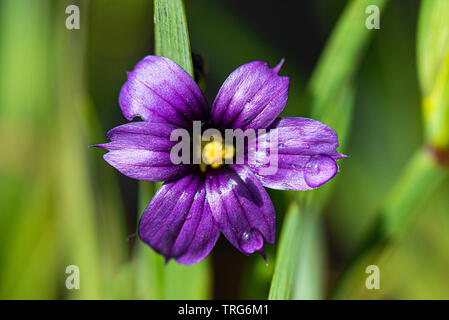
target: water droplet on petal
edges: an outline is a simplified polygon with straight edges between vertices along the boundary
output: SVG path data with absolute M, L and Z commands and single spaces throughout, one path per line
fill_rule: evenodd
M 293 168 L 296 168 L 296 165 L 295 164 L 291 164 L 289 165 Z
M 262 248 L 263 246 L 264 240 L 261 234 L 257 229 L 252 228 L 250 229 L 245 231 L 241 236 L 238 242 L 240 249 L 244 252 L 248 254 L 250 254 Z
M 328 156 L 319 155 L 311 157 L 309 161 L 306 164 L 303 169 L 305 182 L 312 188 L 318 187 L 330 180 L 334 176 L 338 170 L 337 166 L 334 159 Z
M 312 159 L 308 162 L 307 162 L 304 168 L 304 173 L 309 175 L 311 176 L 318 175 L 320 172 L 320 163 L 318 159 Z

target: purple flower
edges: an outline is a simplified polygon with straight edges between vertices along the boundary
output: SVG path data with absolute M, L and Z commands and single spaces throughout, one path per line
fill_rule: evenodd
M 153 181 L 166 181 L 156 194 L 144 212 L 139 225 L 139 233 L 142 240 L 167 259 L 173 258 L 183 264 L 194 264 L 205 258 L 211 251 L 221 232 L 238 250 L 247 255 L 257 251 L 264 255 L 264 242 L 273 243 L 275 239 L 275 209 L 264 187 L 287 190 L 309 190 L 319 187 L 334 177 L 338 170 L 336 160 L 344 156 L 335 151 L 338 146 L 337 134 L 329 127 L 317 121 L 303 118 L 276 118 L 285 107 L 288 97 L 289 78 L 277 75 L 281 64 L 271 70 L 266 62 L 256 61 L 240 66 L 226 79 L 210 108 L 197 84 L 182 68 L 167 58 L 156 56 L 146 56 L 128 75 L 128 79 L 121 89 L 119 101 L 124 115 L 129 121 L 138 116 L 145 121 L 130 123 L 116 127 L 108 132 L 109 144 L 96 145 L 109 151 L 103 158 L 122 173 L 134 179 Z M 192 132 L 192 122 L 200 120 L 204 128 L 229 129 L 270 129 L 266 134 L 260 134 L 255 137 L 257 145 L 268 144 L 266 137 L 269 132 L 276 132 L 278 137 L 277 150 L 277 170 L 275 174 L 267 174 L 263 169 L 266 164 L 260 161 L 250 162 L 246 159 L 243 164 L 174 164 L 170 158 L 171 148 L 179 142 L 170 140 L 172 130 L 182 128 Z M 214 147 L 218 142 L 201 144 L 202 150 L 220 151 Z M 218 156 L 225 158 L 230 155 L 224 152 Z M 229 154 L 233 156 L 232 147 Z

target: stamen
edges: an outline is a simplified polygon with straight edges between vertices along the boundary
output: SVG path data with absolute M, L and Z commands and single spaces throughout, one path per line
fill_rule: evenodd
M 202 159 L 201 163 L 199 167 L 202 172 L 206 172 L 208 165 L 215 169 L 220 167 L 224 162 L 224 160 L 231 159 L 235 156 L 235 149 L 233 145 L 224 144 L 222 140 L 214 139 L 213 141 L 205 143 L 202 148 Z
M 208 143 L 204 146 L 202 154 L 203 154 L 203 159 L 205 163 L 210 165 L 215 163 L 217 164 L 221 164 L 224 150 L 223 151 L 222 143 L 218 141 L 213 141 Z

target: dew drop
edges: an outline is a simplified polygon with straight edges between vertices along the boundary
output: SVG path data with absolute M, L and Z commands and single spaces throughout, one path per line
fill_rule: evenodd
M 280 143 L 278 147 L 281 149 L 282 148 L 284 148 L 284 144 L 282 143 Z
M 296 165 L 294 164 L 290 164 L 290 167 L 295 168 L 296 168 Z
M 244 252 L 248 254 L 250 254 L 262 248 L 264 240 L 261 234 L 257 229 L 253 228 L 246 230 L 241 236 L 238 242 L 240 249 Z
M 311 159 L 310 161 L 306 163 L 304 170 L 304 173 L 308 175 L 318 175 L 320 172 L 320 163 L 318 159 Z
M 320 186 L 328 181 L 335 175 L 338 170 L 337 166 L 334 159 L 328 156 L 322 155 L 318 155 L 311 158 L 305 165 L 303 169 L 304 175 L 304 179 L 308 186 L 315 188 Z

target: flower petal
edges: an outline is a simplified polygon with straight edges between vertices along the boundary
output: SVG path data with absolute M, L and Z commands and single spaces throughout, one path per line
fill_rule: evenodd
M 282 118 L 276 120 L 270 127 L 266 134 L 257 136 L 257 150 L 255 154 L 255 163 L 248 163 L 248 165 L 260 180 L 264 186 L 275 189 L 290 190 L 308 190 L 316 188 L 324 184 L 334 177 L 338 170 L 336 160 L 345 156 L 337 152 L 338 141 L 336 132 L 326 125 L 318 121 L 304 118 Z M 270 151 L 270 135 L 269 131 L 276 131 L 278 138 L 278 158 L 277 171 L 273 173 L 268 172 L 269 163 L 263 164 L 267 159 L 267 151 Z
M 139 234 L 142 240 L 167 259 L 174 258 L 181 264 L 193 264 L 199 262 L 207 256 L 215 245 L 220 233 L 217 225 L 213 218 L 206 199 L 206 191 L 204 178 L 197 174 L 191 174 L 179 180 L 165 183 L 158 191 L 146 209 L 140 221 L 139 228 Z
M 143 122 L 134 122 L 119 126 L 109 131 L 107 136 L 111 141 L 110 143 L 94 145 L 110 151 L 103 156 L 107 162 L 125 175 L 138 180 L 163 181 L 174 179 L 183 176 L 192 171 L 192 165 L 188 164 L 182 164 L 174 165 L 170 159 L 170 151 L 177 141 L 170 141 L 170 133 L 177 128 L 175 125 L 155 123 Z
M 206 181 L 207 199 L 211 208 L 212 214 L 220 229 L 228 240 L 238 249 L 245 254 L 248 255 L 256 251 L 263 253 L 263 246 L 264 242 L 273 243 L 275 239 L 275 211 L 272 202 L 264 188 L 248 167 L 241 165 L 233 165 L 229 168 L 224 168 L 208 171 Z
M 270 69 L 267 63 L 262 61 L 255 61 L 241 66 L 234 71 L 226 80 L 220 89 L 216 97 L 211 110 L 211 117 L 215 125 L 220 128 L 251 128 L 255 129 L 268 127 L 282 111 L 286 104 L 288 96 L 289 78 L 277 74 L 282 64 L 282 61 L 277 67 Z
M 166 58 L 158 56 L 147 56 L 137 64 L 133 71 L 128 73 L 128 79 L 121 89 L 119 100 L 122 111 L 124 115 L 128 120 L 132 120 L 136 115 L 147 121 L 169 123 L 187 128 L 191 127 L 192 120 L 204 120 L 208 113 L 208 105 L 200 89 L 195 82 L 182 68 L 172 61 Z

